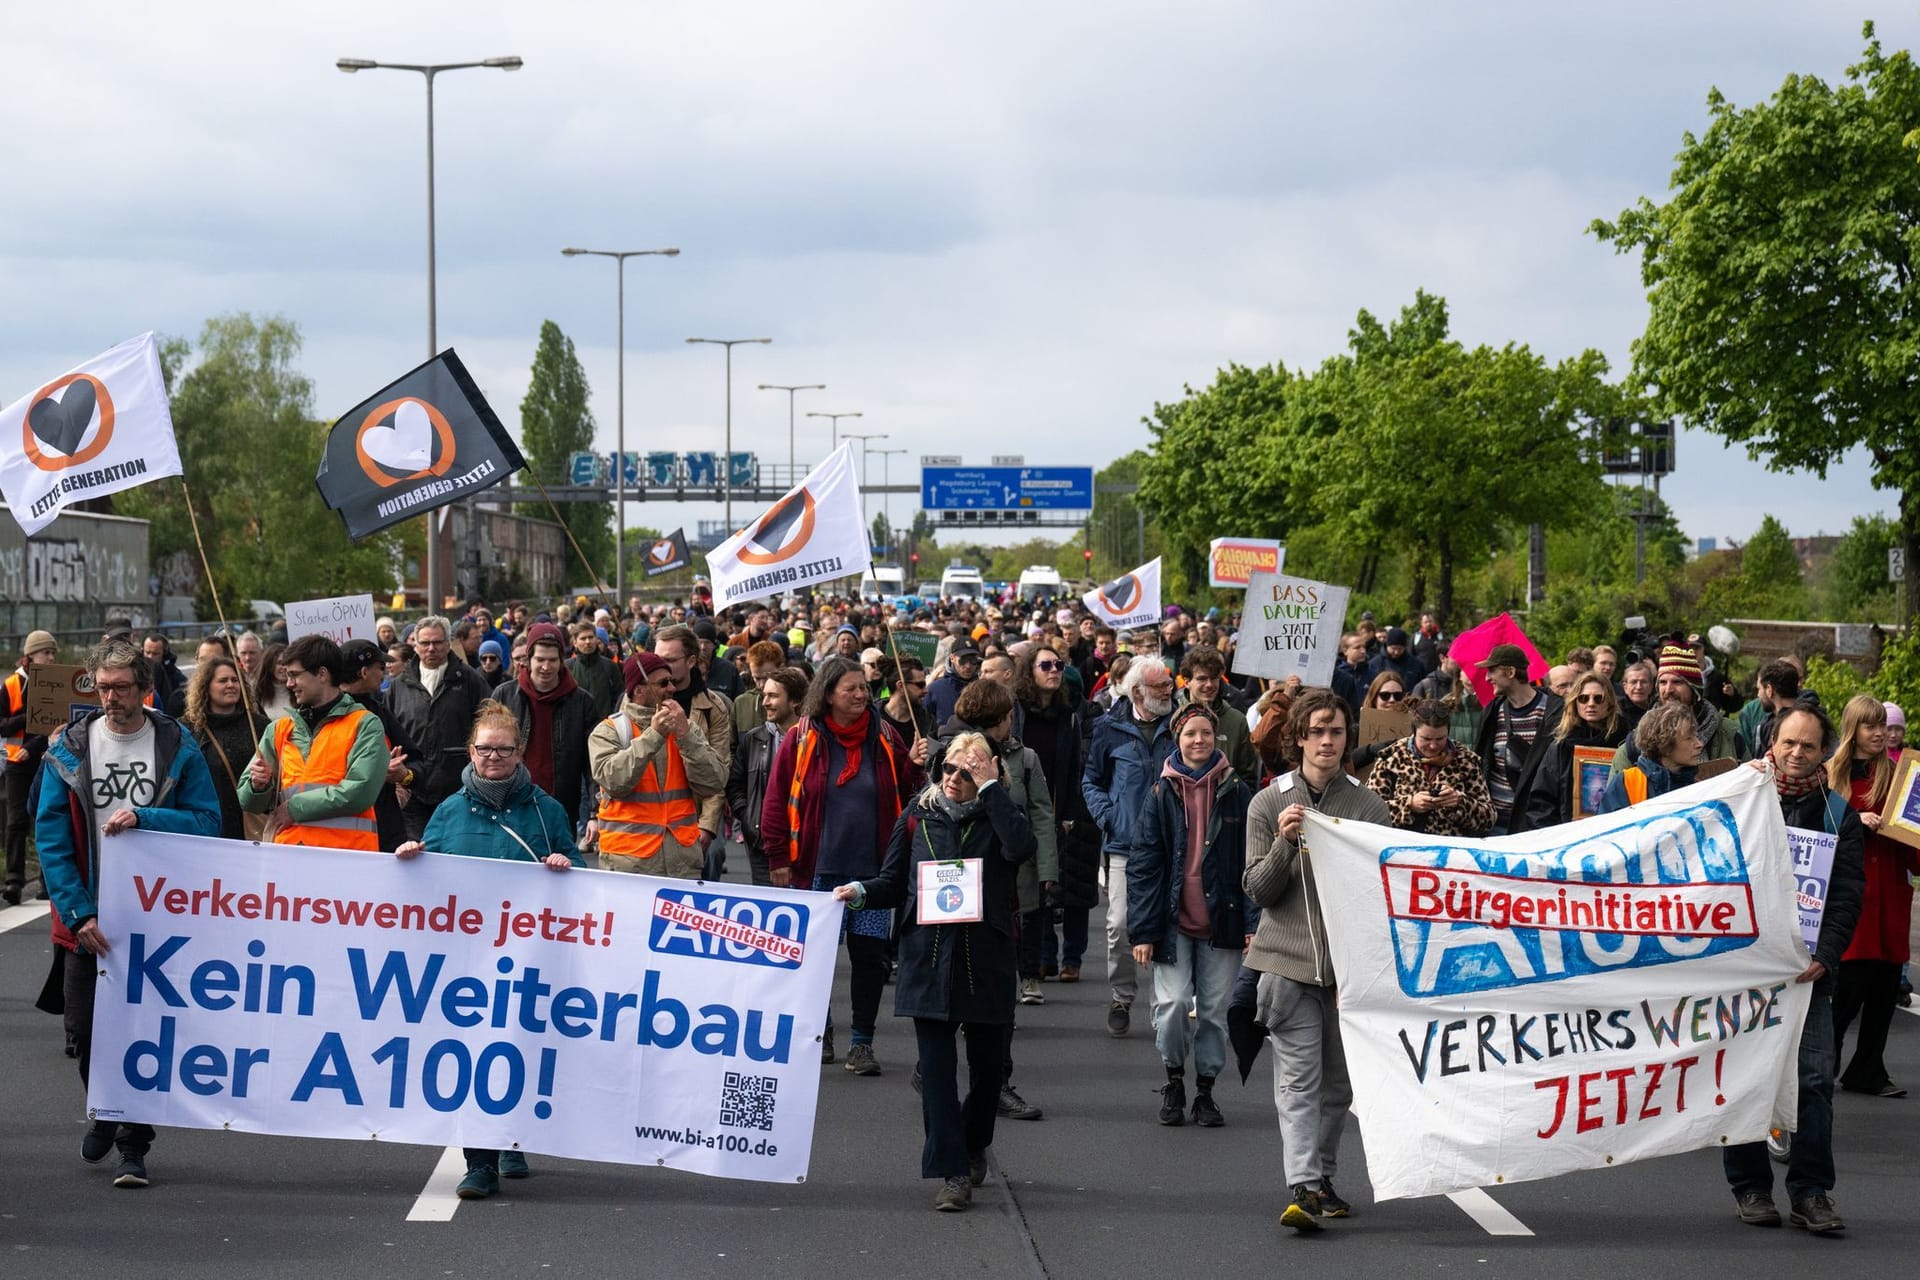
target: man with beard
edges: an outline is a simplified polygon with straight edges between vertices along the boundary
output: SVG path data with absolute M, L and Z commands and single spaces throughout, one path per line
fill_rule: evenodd
M 558 625 L 538 622 L 528 630 L 528 669 L 494 688 L 493 697 L 513 712 L 523 728 L 523 761 L 536 786 L 559 802 L 577 828 L 587 772 L 587 740 L 599 718 L 591 699 L 564 665 L 565 637 Z
M 601 870 L 693 880 L 703 876 L 702 813 L 705 801 L 718 797 L 723 806 L 728 762 L 713 751 L 701 726 L 691 721 L 674 695 L 675 678 L 668 660 L 646 651 L 628 660 L 623 669 L 626 699 L 621 710 L 595 727 L 589 738 L 590 768 L 602 795 L 597 814 Z
M 1669 644 L 1660 649 L 1655 684 L 1657 702 L 1677 702 L 1692 709 L 1702 749 L 1700 761 L 1738 758 L 1735 724 L 1704 698 L 1705 677 L 1698 653 L 1689 646 Z M 1631 735 L 1615 752 L 1611 774 L 1617 775 L 1637 759 L 1639 751 Z
M 720 786 L 707 794 L 700 807 L 700 846 L 705 857 L 708 878 L 718 879 L 724 871 L 724 852 L 713 848 L 726 821 L 725 780 L 730 765 L 734 738 L 731 702 L 707 687 L 698 663 L 699 641 L 691 626 L 676 623 L 656 631 L 652 651 L 666 662 L 675 682 L 669 696 L 679 705 L 689 723 L 703 735 L 721 765 Z
M 596 716 L 602 718 L 611 715 L 618 706 L 622 696 L 623 680 L 619 666 L 604 653 L 597 629 L 590 623 L 578 623 L 572 629 L 573 656 L 566 665 L 574 681 L 593 700 Z
M 468 761 L 467 741 L 480 704 L 488 698 L 490 689 L 474 666 L 451 655 L 449 640 L 454 628 L 444 616 L 428 616 L 414 625 L 411 642 L 416 654 L 416 663 L 389 681 L 388 703 L 422 753 L 411 762 L 416 774 L 404 812 L 408 840 L 420 840 L 429 818 L 440 802 L 460 788 L 462 773 Z

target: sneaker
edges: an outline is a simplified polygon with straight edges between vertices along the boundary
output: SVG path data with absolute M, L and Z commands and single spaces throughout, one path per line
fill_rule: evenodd
M 1320 1203 L 1322 1216 L 1333 1218 L 1351 1217 L 1352 1205 L 1337 1194 L 1329 1178 L 1323 1177 L 1319 1182 L 1316 1190 Z
M 971 1183 L 968 1176 L 947 1177 L 934 1197 L 934 1209 L 943 1212 L 961 1212 L 969 1207 L 971 1200 Z
M 1904 1098 L 1907 1094 L 1907 1090 L 1890 1079 L 1882 1087 L 1875 1092 L 1875 1096 L 1883 1098 Z
M 836 1056 L 832 1029 L 828 1029 L 823 1034 L 822 1040 L 821 1061 L 823 1065 L 832 1063 L 836 1061 Z
M 1116 1001 L 1111 1006 L 1106 1022 L 1108 1034 L 1115 1037 L 1126 1036 L 1130 1026 L 1130 1005 Z
M 1291 1190 L 1292 1198 L 1281 1213 L 1281 1224 L 1303 1233 L 1322 1229 L 1321 1219 L 1323 1207 L 1317 1192 L 1304 1183 L 1294 1185 Z
M 497 1167 L 490 1165 L 475 1165 L 470 1167 L 456 1188 L 457 1198 L 464 1200 L 475 1200 L 488 1198 L 499 1189 L 499 1173 Z
M 1008 1083 L 1001 1088 L 997 1104 L 997 1114 L 1001 1117 L 1018 1120 L 1036 1121 L 1042 1118 L 1043 1113 L 1041 1108 L 1024 1100 L 1021 1095 Z
M 1224 1117 L 1216 1104 L 1210 1091 L 1202 1091 L 1197 1093 L 1192 1105 L 1191 1116 L 1193 1123 L 1201 1127 L 1220 1127 L 1224 1125 Z
M 116 1122 L 94 1120 L 83 1137 L 81 1152 L 83 1160 L 89 1163 L 98 1163 L 113 1149 L 119 1126 Z
M 1788 1163 L 1791 1153 L 1792 1133 L 1776 1128 L 1770 1128 L 1769 1135 L 1766 1144 L 1769 1157 L 1776 1164 L 1784 1165 Z
M 4 898 L 5 903 L 9 906 L 17 906 L 21 904 L 23 893 L 22 888 L 9 886 L 0 892 L 0 898 Z
M 883 1073 L 875 1058 L 870 1044 L 856 1043 L 849 1049 L 844 1066 L 847 1072 L 860 1076 L 876 1076 Z
M 1059 971 L 1058 980 L 1062 983 L 1077 983 L 1080 979 L 1080 965 L 1062 965 Z
M 1741 1222 L 1762 1227 L 1779 1227 L 1783 1222 L 1770 1192 L 1750 1191 L 1736 1195 L 1736 1216 Z
M 501 1179 L 524 1179 L 530 1176 L 531 1171 L 526 1156 L 523 1152 L 512 1150 L 502 1150 L 499 1154 L 497 1169 Z
M 1845 1225 L 1837 1213 L 1829 1196 L 1822 1193 L 1791 1203 L 1790 1218 L 1793 1224 L 1811 1233 L 1823 1233 L 1843 1230 Z
M 988 1175 L 988 1170 L 986 1152 L 969 1153 L 969 1169 L 968 1180 L 971 1186 L 979 1186 L 984 1183 Z
M 149 1180 L 143 1157 L 127 1154 L 119 1163 L 114 1181 L 114 1187 L 133 1189 L 148 1187 Z
M 1165 1126 L 1176 1127 L 1185 1124 L 1186 1096 L 1183 1079 L 1173 1076 L 1159 1091 L 1162 1097 L 1162 1102 L 1158 1112 L 1158 1123 Z
M 1022 980 L 1019 997 L 1019 1003 L 1023 1005 L 1042 1005 L 1046 1003 L 1045 997 L 1041 990 L 1041 981 L 1037 978 L 1027 978 Z

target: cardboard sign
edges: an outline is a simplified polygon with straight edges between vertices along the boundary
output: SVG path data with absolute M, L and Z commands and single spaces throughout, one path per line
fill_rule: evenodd
M 28 690 L 26 733 L 31 736 L 46 736 L 99 707 L 98 697 L 93 690 L 91 674 L 84 665 L 48 665 L 32 667 Z
M 1240 633 L 1233 653 L 1234 673 L 1280 679 L 1297 675 L 1307 687 L 1326 687 L 1331 681 L 1349 597 L 1349 588 L 1274 573 L 1254 572 L 1248 586 Z
M 370 594 L 363 594 L 288 603 L 285 613 L 289 642 L 310 635 L 323 635 L 340 644 L 352 639 L 376 640 L 373 599 Z
M 1738 766 L 1739 762 L 1734 759 L 1725 757 L 1701 762 L 1696 771 L 1696 782 L 1712 779 L 1728 772 Z
M 1396 741 L 1411 736 L 1411 719 L 1404 702 L 1389 707 L 1363 708 L 1359 721 L 1356 745 L 1363 746 Z
M 1920 751 L 1907 750 L 1901 752 L 1896 763 L 1894 780 L 1882 811 L 1882 821 L 1878 829 L 1879 834 L 1912 847 L 1920 847 L 1920 767 Z

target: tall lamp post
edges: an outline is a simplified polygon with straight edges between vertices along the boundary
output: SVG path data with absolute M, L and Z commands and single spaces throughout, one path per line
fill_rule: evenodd
M 729 535 L 733 530 L 731 515 L 731 499 L 732 495 L 731 468 L 732 441 L 731 432 L 731 354 L 734 346 L 744 344 L 771 344 L 772 338 L 720 339 L 690 337 L 685 340 L 689 344 L 722 345 L 726 350 L 726 400 L 725 451 L 723 455 L 722 466 L 724 505 L 724 522 Z
M 564 256 L 600 256 L 614 259 L 617 264 L 617 382 L 618 388 L 617 407 L 616 458 L 613 466 L 616 503 L 616 539 L 615 594 L 616 608 L 624 608 L 624 528 L 626 493 L 624 481 L 625 440 L 624 433 L 624 264 L 629 257 L 642 256 L 677 257 L 681 251 L 676 247 L 635 251 L 612 251 L 569 247 L 562 250 Z
M 785 391 L 789 396 L 789 471 L 796 470 L 794 407 L 794 396 L 799 390 L 826 389 L 825 384 L 802 384 L 798 385 L 758 384 L 757 389 Z
M 437 355 L 437 289 L 434 146 L 434 80 L 439 73 L 463 69 L 484 68 L 514 71 L 523 68 L 523 59 L 518 56 L 500 56 L 477 61 L 437 64 L 401 64 L 354 58 L 336 59 L 337 70 L 351 74 L 364 70 L 391 69 L 423 74 L 426 86 L 427 120 L 426 140 L 427 216 L 427 343 L 428 360 Z M 444 583 L 438 560 L 433 511 L 426 514 L 426 592 L 428 613 L 436 613 L 443 607 Z M 474 508 L 469 505 L 469 529 L 474 529 Z
M 833 432 L 830 449 L 837 449 L 838 441 L 838 421 L 845 418 L 860 418 L 864 415 L 859 412 L 849 412 L 829 413 L 809 411 L 808 417 L 829 419 Z
M 888 551 L 890 555 L 894 552 L 896 530 L 892 524 L 890 510 L 890 455 L 909 453 L 909 449 L 904 447 L 893 449 L 877 449 L 872 452 L 883 459 L 883 514 L 885 514 L 888 532 Z
M 867 485 L 869 470 L 867 463 L 869 448 L 868 442 L 874 439 L 889 439 L 888 433 L 848 433 L 844 438 L 848 440 L 859 440 L 861 444 L 861 468 L 862 510 L 863 522 L 867 522 Z

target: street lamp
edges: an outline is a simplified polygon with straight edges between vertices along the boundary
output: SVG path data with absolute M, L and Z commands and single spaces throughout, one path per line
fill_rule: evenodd
M 616 607 L 624 607 L 624 527 L 626 494 L 624 480 L 624 267 L 627 257 L 654 256 L 677 257 L 681 251 L 676 247 L 635 251 L 611 251 L 569 247 L 562 250 L 564 256 L 602 256 L 617 260 L 617 334 L 617 425 L 614 473 L 616 505 L 616 540 L 615 595 Z
M 440 64 L 401 64 L 345 57 L 336 60 L 337 69 L 349 75 L 363 70 L 390 69 L 421 73 L 425 79 L 427 111 L 427 296 L 428 360 L 437 356 L 437 294 L 434 138 L 434 79 L 440 72 L 476 68 L 516 71 L 523 67 L 523 59 L 517 56 L 499 56 L 478 61 Z M 426 588 L 428 611 L 435 614 L 443 606 L 444 584 L 439 569 L 433 512 L 425 515 L 427 527 L 426 556 Z M 469 535 L 477 548 L 476 510 L 469 502 Z
M 771 344 L 772 338 L 720 339 L 690 337 L 685 340 L 689 344 L 722 345 L 726 351 L 726 410 L 725 449 L 722 465 L 724 504 L 724 520 L 727 532 L 732 533 L 731 504 L 732 491 L 731 476 L 732 439 L 731 434 L 731 355 L 733 346 L 743 344 Z
M 892 554 L 895 543 L 895 529 L 891 522 L 890 507 L 891 496 L 889 455 L 909 453 L 909 449 L 903 447 L 895 449 L 877 449 L 872 452 L 883 458 L 883 512 L 886 516 L 888 535 L 888 553 Z
M 839 420 L 845 418 L 861 418 L 863 414 L 858 412 L 823 413 L 810 411 L 807 416 L 811 418 L 823 418 L 828 419 L 833 430 L 832 449 L 837 449 L 838 439 L 837 429 Z
M 825 384 L 783 385 L 779 384 L 758 384 L 757 390 L 780 390 L 789 393 L 789 417 L 790 421 L 789 442 L 789 466 L 790 472 L 796 469 L 794 426 L 794 393 L 800 390 L 815 389 L 826 389 Z
M 862 510 L 863 524 L 867 519 L 867 508 L 866 495 L 868 476 L 867 456 L 869 449 L 868 440 L 889 438 L 888 433 L 869 433 L 865 434 L 849 433 L 844 439 L 861 441 L 861 470 Z

